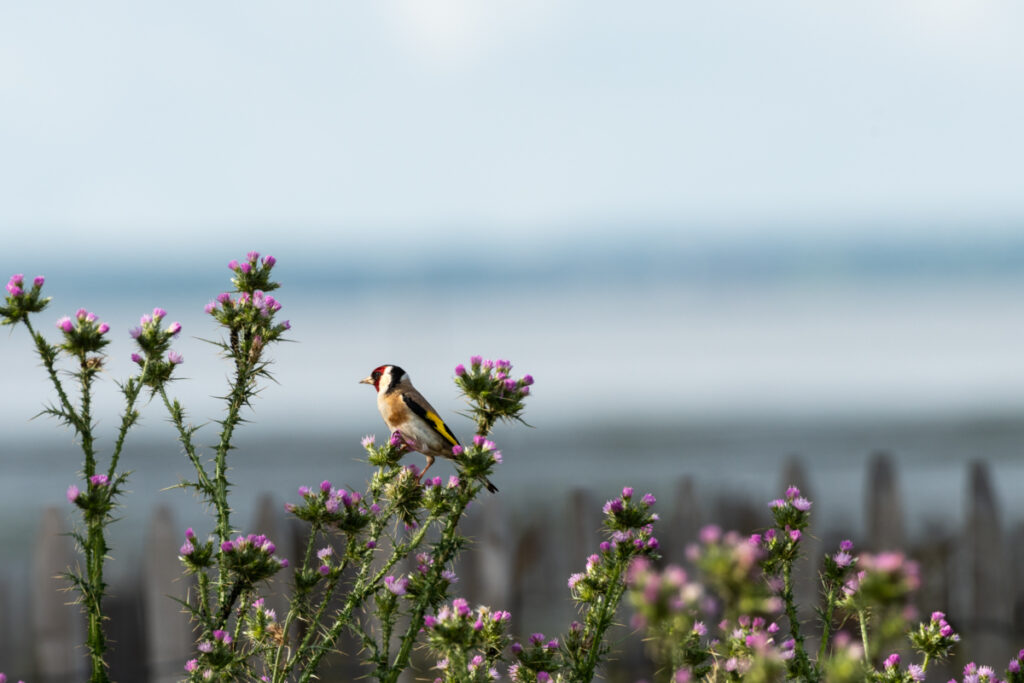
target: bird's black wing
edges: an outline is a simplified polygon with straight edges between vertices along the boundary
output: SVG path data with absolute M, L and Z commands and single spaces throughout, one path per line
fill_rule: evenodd
M 459 441 L 437 413 L 422 405 L 412 398 L 407 394 L 403 394 L 402 398 L 405 404 L 417 415 L 426 421 L 445 439 L 452 445 L 459 445 Z

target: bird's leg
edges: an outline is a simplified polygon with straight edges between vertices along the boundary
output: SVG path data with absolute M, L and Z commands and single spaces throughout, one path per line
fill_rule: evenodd
M 435 457 L 430 455 L 425 455 L 427 464 L 425 468 L 420 472 L 417 478 L 417 484 L 421 481 L 423 476 L 426 472 L 432 465 L 434 463 Z

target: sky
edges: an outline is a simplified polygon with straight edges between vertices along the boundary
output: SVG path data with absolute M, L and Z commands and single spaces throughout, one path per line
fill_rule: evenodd
M 1007 0 L 882 0 L 853 3 L 794 1 L 747 3 L 540 1 L 411 0 L 373 3 L 178 2 L 3 3 L 0 12 L 0 221 L 7 249 L 123 253 L 153 246 L 176 250 L 281 237 L 313 246 L 444 248 L 496 232 L 509 243 L 532 244 L 558 235 L 589 242 L 645 225 L 652 234 L 742 237 L 758 232 L 805 235 L 864 233 L 928 238 L 936 233 L 1009 232 L 1024 215 L 1021 121 L 1024 117 L 1024 5 Z M 61 239 L 41 246 L 40 234 Z
M 691 412 L 924 409 L 961 411 L 1020 405 L 1020 330 L 1013 310 L 1024 269 L 1024 135 L 1024 4 L 995 0 L 727 3 L 461 0 L 273 3 L 258 1 L 214 3 L 3 3 L 0 12 L 0 273 L 46 274 L 58 315 L 84 305 L 110 321 L 120 337 L 146 309 L 162 304 L 204 336 L 201 306 L 227 285 L 224 264 L 253 248 L 280 258 L 284 300 L 300 341 L 297 386 L 320 386 L 319 367 L 303 360 L 349 348 L 337 377 L 362 377 L 375 363 L 400 361 L 443 392 L 452 365 L 474 353 L 511 357 L 550 379 L 551 414 L 648 410 L 646 371 L 658 363 L 673 394 L 662 410 Z M 37 368 L 13 360 L 7 376 L 29 382 Z M 189 347 L 189 364 L 200 377 L 217 370 Z M 330 415 L 338 393 L 323 385 L 318 410 Z M 380 334 L 396 321 L 416 321 L 415 334 Z M 902 269 L 914 275 L 898 293 L 887 277 Z M 997 265 L 997 277 L 980 286 L 970 278 Z M 927 278 L 951 273 L 938 287 Z

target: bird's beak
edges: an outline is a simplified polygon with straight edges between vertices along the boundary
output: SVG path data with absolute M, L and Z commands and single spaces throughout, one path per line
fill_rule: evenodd
M 362 379 L 357 383 L 373 385 L 375 383 L 374 382 L 371 376 Z

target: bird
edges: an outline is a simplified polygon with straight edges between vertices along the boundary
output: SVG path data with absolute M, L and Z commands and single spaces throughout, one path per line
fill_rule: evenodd
M 377 367 L 358 383 L 371 385 L 376 389 L 378 408 L 388 428 L 393 434 L 397 432 L 410 450 L 421 453 L 426 457 L 427 463 L 419 478 L 430 468 L 436 457 L 456 459 L 451 447 L 461 445 L 458 439 L 432 406 L 413 385 L 407 373 L 399 366 L 390 364 Z M 499 490 L 485 476 L 482 481 L 490 492 L 495 493 Z

